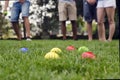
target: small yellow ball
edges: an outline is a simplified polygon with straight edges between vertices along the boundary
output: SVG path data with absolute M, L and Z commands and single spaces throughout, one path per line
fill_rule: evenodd
M 59 59 L 60 58 L 58 54 L 54 52 L 49 52 L 44 56 L 46 60 L 47 59 Z
M 61 53 L 62 53 L 62 50 L 59 48 L 52 48 L 50 52 Z

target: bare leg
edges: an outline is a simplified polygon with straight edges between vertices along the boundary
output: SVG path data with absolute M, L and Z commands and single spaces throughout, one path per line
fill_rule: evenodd
M 18 22 L 12 22 L 12 25 L 15 32 L 17 36 L 18 40 L 21 40 L 22 36 L 20 31 L 19 24 Z
M 30 25 L 28 17 L 23 17 L 25 25 L 26 31 L 26 36 L 29 37 L 30 37 Z
M 74 40 L 77 40 L 77 25 L 76 21 L 71 21 L 72 25 L 73 37 Z
M 65 25 L 66 21 L 62 21 L 61 23 L 61 27 L 63 36 L 63 40 L 67 39 L 66 38 L 66 23 Z
M 92 39 L 92 22 L 87 22 L 87 27 L 88 37 L 88 41 L 91 41 Z
M 111 7 L 110 8 L 106 8 L 107 15 L 109 24 L 110 29 L 109 27 L 109 34 L 108 41 L 112 41 L 113 36 L 115 31 L 115 25 L 114 18 L 115 12 L 115 8 Z
M 98 24 L 98 36 L 100 41 L 106 41 L 105 32 L 104 21 L 104 17 L 105 13 L 104 8 L 97 8 L 97 12 Z

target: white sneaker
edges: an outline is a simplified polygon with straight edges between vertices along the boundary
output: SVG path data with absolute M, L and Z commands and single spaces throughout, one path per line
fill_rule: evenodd
M 33 41 L 29 38 L 27 38 L 26 41 Z

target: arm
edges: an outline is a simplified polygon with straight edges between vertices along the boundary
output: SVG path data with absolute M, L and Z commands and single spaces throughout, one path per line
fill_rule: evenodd
M 20 3 L 24 3 L 26 1 L 24 0 L 19 0 Z
M 92 5 L 96 3 L 96 0 L 87 0 L 88 3 Z
M 9 4 L 9 0 L 5 0 L 4 12 L 5 11 L 7 11 L 7 8 Z

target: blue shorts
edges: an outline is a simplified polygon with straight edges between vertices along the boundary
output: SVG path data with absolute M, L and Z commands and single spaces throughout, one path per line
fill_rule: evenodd
M 96 8 L 97 4 L 91 5 L 87 2 L 84 0 L 83 5 L 83 13 L 85 21 L 91 23 L 93 20 L 94 18 L 97 22 Z
M 22 5 L 20 2 L 17 2 L 13 3 L 13 6 L 11 10 L 11 22 L 18 22 L 19 17 L 20 13 L 22 13 L 22 17 L 28 17 L 29 16 L 29 12 L 30 2 L 29 1 L 25 1 Z

